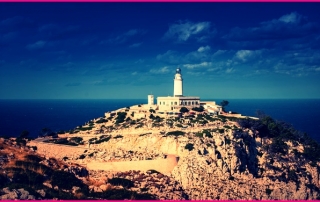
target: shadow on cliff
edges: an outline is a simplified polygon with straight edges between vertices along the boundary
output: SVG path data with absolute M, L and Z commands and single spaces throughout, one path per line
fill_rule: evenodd
M 238 133 L 236 134 L 237 138 L 243 139 L 237 144 L 235 144 L 236 155 L 240 162 L 239 163 L 238 167 L 234 168 L 237 170 L 237 168 L 241 174 L 247 170 L 250 173 L 255 177 L 259 177 L 258 174 L 258 162 L 257 155 L 256 142 L 254 138 L 247 133 Z

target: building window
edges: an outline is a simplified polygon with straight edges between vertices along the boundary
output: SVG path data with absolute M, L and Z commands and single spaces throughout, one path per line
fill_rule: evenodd
M 161 101 L 160 104 L 161 106 Z
M 196 102 L 196 105 L 198 105 L 198 102 Z
M 188 102 L 188 105 L 190 105 L 190 102 Z
M 173 102 L 171 102 L 171 105 L 173 105 Z
M 192 100 L 192 105 L 194 105 L 194 102 Z
M 177 105 L 177 102 L 175 102 L 175 105 Z

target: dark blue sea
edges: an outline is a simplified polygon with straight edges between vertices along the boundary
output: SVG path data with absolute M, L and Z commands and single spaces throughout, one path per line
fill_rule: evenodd
M 18 136 L 24 130 L 30 131 L 30 136 L 37 137 L 43 128 L 48 128 L 54 131 L 65 130 L 69 130 L 85 123 L 92 119 L 104 116 L 104 112 L 114 110 L 119 108 L 147 102 L 147 99 L 108 99 L 106 100 L 0 100 L 0 113 L 1 118 L 0 125 L 0 135 L 13 136 Z M 307 132 L 312 137 L 320 143 L 320 99 L 296 99 L 292 100 L 252 99 L 248 100 L 244 99 L 228 99 L 229 104 L 226 108 L 227 111 L 234 111 L 249 116 L 256 116 L 256 111 L 260 110 L 276 119 L 290 123 L 297 129 L 303 132 Z M 207 100 L 214 100 L 219 104 L 221 99 L 204 99 Z

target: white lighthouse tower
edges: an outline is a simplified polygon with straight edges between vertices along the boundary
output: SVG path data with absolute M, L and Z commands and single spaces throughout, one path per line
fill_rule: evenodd
M 181 73 L 181 69 L 179 67 L 178 69 L 177 67 L 175 76 L 174 81 L 174 97 L 182 97 L 183 95 L 183 81 Z

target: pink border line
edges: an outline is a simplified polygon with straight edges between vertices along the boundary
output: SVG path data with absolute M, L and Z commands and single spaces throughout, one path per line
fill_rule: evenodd
M 48 2 L 85 2 L 89 3 L 94 2 L 108 2 L 112 3 L 121 2 L 150 2 L 148 3 L 157 2 L 177 2 L 181 3 L 192 2 L 196 3 L 199 2 L 246 2 L 254 2 L 258 3 L 263 2 L 280 2 L 293 3 L 297 2 L 301 3 L 314 2 L 320 2 L 320 0 L 0 0 L 0 2 Z

